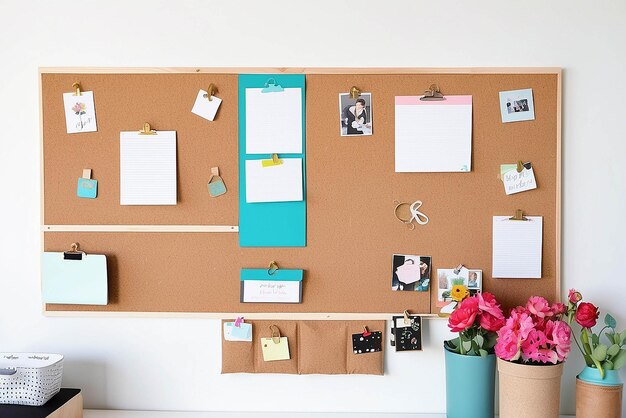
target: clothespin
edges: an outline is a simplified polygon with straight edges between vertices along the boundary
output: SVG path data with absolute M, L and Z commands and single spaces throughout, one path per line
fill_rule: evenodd
M 517 172 L 520 173 L 524 170 L 524 165 L 521 160 L 518 160 L 517 165 Z
M 367 326 L 365 326 L 363 327 L 364 331 L 362 335 L 364 336 L 362 337 L 367 337 L 371 335 L 371 332 L 369 331 Z
M 212 101 L 212 96 L 218 91 L 216 86 L 212 83 L 210 83 L 208 88 L 207 89 L 207 93 L 202 96 L 210 101 Z
M 80 96 L 82 95 L 81 90 L 80 83 L 78 82 L 74 82 L 76 83 L 73 83 L 72 87 L 76 89 L 75 90 L 74 96 Z
M 420 100 L 425 101 L 438 101 L 445 100 L 445 98 L 442 93 L 441 93 L 438 85 L 436 84 L 431 84 L 428 90 L 425 91 L 423 97 L 420 98 Z
M 84 168 L 86 169 L 83 169 L 82 176 L 83 179 L 91 179 L 92 171 L 92 170 L 88 168 Z
M 352 86 L 350 89 L 349 93 L 351 98 L 353 99 L 357 99 L 361 94 L 361 90 L 356 87 L 357 86 Z
M 244 321 L 244 317 L 237 317 L 234 323 L 234 326 L 239 328 Z
M 410 325 L 411 323 L 410 315 L 408 311 L 409 310 L 404 310 L 404 314 L 403 312 L 404 318 L 404 324 L 406 325 Z
M 464 265 L 463 264 L 459 264 L 453 271 L 454 274 L 458 275 L 460 272 L 464 267 Z
M 141 135 L 155 135 L 157 134 L 156 130 L 151 129 L 151 128 L 150 124 L 146 122 L 146 124 L 145 122 L 141 131 L 139 131 L 140 136 Z
M 273 166 L 282 165 L 283 163 L 282 159 L 279 159 L 277 154 L 272 154 L 272 159 L 270 160 L 262 160 L 262 167 L 268 167 Z
M 509 218 L 509 220 L 524 221 L 528 221 L 528 218 L 525 217 L 522 210 L 521 209 L 517 209 L 515 214 L 513 217 Z

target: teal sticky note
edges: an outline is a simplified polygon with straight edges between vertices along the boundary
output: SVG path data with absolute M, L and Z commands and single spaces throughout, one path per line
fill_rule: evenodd
M 305 76 L 301 74 L 239 74 L 238 79 L 239 116 L 238 114 L 239 131 L 239 241 L 241 247 L 306 247 L 306 151 L 305 134 L 306 130 L 305 81 Z M 272 159 L 270 154 L 246 154 L 246 88 L 264 88 L 270 79 L 283 88 L 300 88 L 302 100 L 302 153 L 294 153 L 280 154 L 280 158 L 302 158 L 303 168 L 302 174 L 303 184 L 303 201 L 251 203 L 246 203 L 246 160 L 263 160 Z M 278 91 L 263 94 L 282 94 Z
M 107 263 L 105 255 L 82 254 L 82 260 L 70 259 L 64 259 L 64 252 L 44 252 L 42 256 L 41 270 L 42 292 L 43 303 L 62 304 L 106 305 L 108 301 Z
M 77 184 L 77 196 L 83 198 L 90 198 L 92 199 L 97 197 L 97 180 L 81 178 L 79 178 Z
M 252 336 L 252 325 L 248 323 L 241 323 L 239 327 L 235 326 L 233 322 L 231 329 L 231 337 L 244 340 L 250 340 Z

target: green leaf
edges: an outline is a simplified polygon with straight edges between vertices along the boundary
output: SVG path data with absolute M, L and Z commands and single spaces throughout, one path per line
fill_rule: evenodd
M 605 360 L 607 355 L 607 346 L 603 344 L 600 344 L 594 349 L 592 354 L 592 358 L 600 362 L 601 362 Z
M 618 370 L 622 368 L 626 363 L 626 349 L 622 349 L 615 359 L 613 361 L 613 368 L 614 370 Z
M 592 334 L 591 338 L 592 340 L 592 344 L 594 347 L 598 345 L 599 343 L 599 336 L 595 334 Z
M 607 353 L 608 356 L 612 357 L 618 354 L 620 350 L 620 346 L 617 344 L 613 344 L 608 348 Z
M 612 364 L 614 363 L 609 360 L 608 360 L 604 362 L 604 366 L 605 370 L 613 370 L 614 365 Z
M 616 321 L 611 315 L 607 313 L 605 316 L 605 317 L 604 321 L 606 325 L 613 329 L 617 326 Z
M 482 335 L 477 335 L 475 339 L 475 340 L 479 347 L 482 347 L 485 341 Z
M 485 357 L 489 354 L 488 353 L 486 350 L 482 349 L 479 350 L 479 351 L 481 357 Z
M 622 345 L 626 344 L 626 330 L 625 330 L 620 333 L 621 339 L 620 345 L 621 344 Z

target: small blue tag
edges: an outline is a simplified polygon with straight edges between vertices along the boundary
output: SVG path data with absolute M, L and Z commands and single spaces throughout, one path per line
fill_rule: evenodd
M 241 323 L 239 327 L 233 325 L 231 329 L 231 336 L 235 338 L 242 339 L 251 339 L 252 333 L 252 325 L 249 323 Z
M 77 196 L 83 198 L 88 198 L 92 199 L 97 197 L 97 180 L 81 178 L 79 178 L 77 185 Z

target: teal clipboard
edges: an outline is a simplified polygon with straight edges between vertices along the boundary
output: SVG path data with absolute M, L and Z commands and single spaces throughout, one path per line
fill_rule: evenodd
M 305 108 L 305 76 L 300 74 L 242 74 L 238 76 L 239 122 L 239 231 L 240 247 L 306 247 L 306 179 Z M 246 178 L 245 165 L 247 160 L 271 159 L 271 155 L 246 154 L 246 88 L 264 88 L 270 79 L 275 79 L 275 84 L 285 88 L 302 88 L 302 154 L 280 154 L 280 158 L 302 158 L 303 164 L 303 200 L 292 202 L 246 203 Z M 281 94 L 272 90 L 266 94 Z
M 65 252 L 44 252 L 42 256 L 41 273 L 43 303 L 59 304 L 106 305 L 108 301 L 107 261 L 105 255 L 88 254 L 82 253 L 81 259 L 65 259 Z
M 281 269 L 275 270 L 270 274 L 270 269 L 242 269 L 240 275 L 240 302 L 243 303 L 249 302 L 244 297 L 246 286 L 246 282 L 262 281 L 265 282 L 297 282 L 298 294 L 299 292 L 298 300 L 292 300 L 288 302 L 277 301 L 274 303 L 302 303 L 302 298 L 303 288 L 302 284 L 303 278 L 303 270 L 299 269 Z M 271 303 L 274 301 L 258 301 Z

